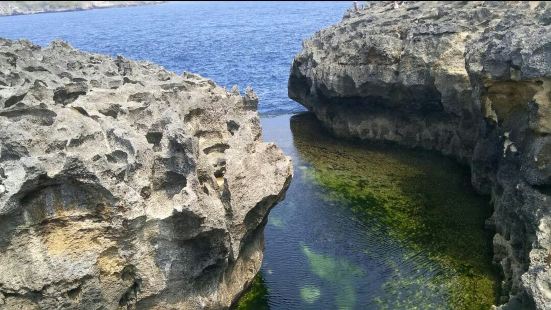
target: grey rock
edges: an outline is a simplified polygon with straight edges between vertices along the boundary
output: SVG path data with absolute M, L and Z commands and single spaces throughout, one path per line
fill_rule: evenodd
M 429 2 L 407 1 L 397 8 L 390 2 L 377 2 L 364 9 L 348 11 L 341 22 L 317 33 L 303 44 L 303 50 L 295 57 L 289 79 L 289 96 L 307 107 L 337 136 L 374 140 L 392 141 L 407 146 L 436 150 L 471 165 L 473 187 L 481 192 L 491 194 L 495 211 L 490 221 L 497 231 L 494 240 L 495 262 L 501 266 L 504 274 L 502 286 L 504 308 L 514 308 L 517 304 L 528 308 L 551 309 L 551 95 L 551 5 L 547 2 Z
M 165 2 L 166 1 L 2 1 L 0 4 L 0 16 L 5 15 L 13 15 L 32 14 L 52 12 L 74 11 L 96 9 L 103 8 L 122 7 L 157 4 Z
M 256 109 L 251 108 L 252 93 L 245 97 L 227 92 L 209 80 L 193 74 L 176 75 L 154 64 L 81 52 L 58 40 L 43 49 L 27 41 L 0 40 L 0 55 L 18 55 L 14 66 L 9 57 L 0 57 L 0 99 L 0 161 L 0 305 L 4 309 L 226 309 L 249 284 L 260 268 L 263 252 L 263 230 L 269 211 L 282 197 L 291 179 L 291 162 L 275 145 L 262 142 L 260 124 Z M 42 70 L 26 70 L 38 62 Z M 15 94 L 25 94 L 7 103 Z

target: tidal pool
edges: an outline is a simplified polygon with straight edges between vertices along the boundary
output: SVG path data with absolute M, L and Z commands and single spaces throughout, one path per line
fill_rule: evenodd
M 285 198 L 271 213 L 265 232 L 265 256 L 261 272 L 250 289 L 236 305 L 236 309 L 488 309 L 496 302 L 498 275 L 492 263 L 491 232 L 484 231 L 484 223 L 491 213 L 488 197 L 478 196 L 471 187 L 468 170 L 449 159 L 434 153 L 381 144 L 358 143 L 332 138 L 309 113 L 291 116 L 287 115 L 262 119 L 265 140 L 275 142 L 293 159 L 295 170 L 294 178 Z

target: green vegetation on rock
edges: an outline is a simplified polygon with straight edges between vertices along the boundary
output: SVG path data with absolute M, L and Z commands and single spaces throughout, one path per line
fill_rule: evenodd
M 235 310 L 265 310 L 269 309 L 268 300 L 268 291 L 263 279 L 259 273 L 254 279 L 249 289 L 245 293 L 239 300 L 237 304 L 232 308 Z

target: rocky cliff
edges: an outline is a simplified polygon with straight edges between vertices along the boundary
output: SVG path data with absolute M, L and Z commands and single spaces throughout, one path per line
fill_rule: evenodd
M 251 89 L 242 97 L 236 89 L 228 92 L 207 79 L 189 73 L 179 76 L 153 64 L 80 52 L 59 41 L 42 48 L 25 41 L 0 40 L 0 309 L 218 309 L 228 307 L 248 284 L 260 268 L 263 246 L 263 230 L 268 212 L 281 198 L 291 179 L 291 162 L 275 145 L 262 142 L 257 107 L 258 99 Z
M 403 3 L 381 2 L 348 11 L 341 23 L 319 32 L 304 43 L 303 49 L 295 58 L 289 78 L 289 96 L 307 107 L 337 136 L 396 142 L 408 146 L 436 150 L 470 164 L 474 188 L 491 195 L 495 213 L 487 223 L 497 231 L 493 240 L 495 262 L 503 269 L 502 297 L 496 302 L 506 308 L 519 306 L 551 310 L 551 4 L 544 2 L 425 2 L 408 1 Z
M 0 4 L 0 16 L 5 15 L 21 15 L 43 13 L 53 12 L 74 11 L 86 10 L 102 8 L 123 7 L 156 4 L 164 2 L 165 1 L 2 1 Z

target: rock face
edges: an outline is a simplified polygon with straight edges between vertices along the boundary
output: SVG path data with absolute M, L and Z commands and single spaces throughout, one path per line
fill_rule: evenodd
M 436 150 L 470 164 L 473 184 L 480 192 L 491 194 L 495 211 L 488 224 L 495 227 L 494 247 L 495 261 L 503 269 L 502 296 L 499 302 L 505 308 L 521 305 L 528 308 L 551 309 L 551 4 L 543 2 L 423 2 L 407 1 L 396 8 L 393 2 L 382 2 L 347 12 L 341 23 L 321 31 L 304 43 L 303 49 L 295 58 L 289 78 L 289 96 L 304 105 L 338 136 L 374 140 L 392 141 L 408 146 Z
M 2 1 L 0 4 L 0 16 L 5 15 L 18 15 L 33 14 L 51 12 L 86 10 L 102 8 L 123 7 L 156 4 L 164 2 L 165 1 Z
M 243 98 L 237 91 L 230 93 L 204 78 L 191 74 L 179 76 L 153 64 L 80 52 L 59 41 L 43 48 L 24 41 L 0 40 L 0 309 L 217 309 L 228 307 L 248 284 L 260 268 L 263 246 L 263 230 L 268 212 L 282 196 L 291 179 L 291 162 L 275 145 L 262 142 L 255 94 L 249 89 Z

